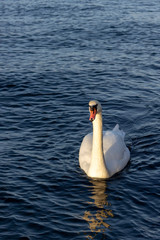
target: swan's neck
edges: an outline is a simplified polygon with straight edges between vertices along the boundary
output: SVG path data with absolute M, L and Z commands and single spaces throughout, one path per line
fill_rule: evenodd
M 96 116 L 95 120 L 93 122 L 93 136 L 92 151 L 91 162 L 90 167 L 88 172 L 88 176 L 96 178 L 108 178 L 109 176 L 108 172 L 106 168 L 104 159 L 103 150 L 103 135 L 102 118 L 102 114 L 100 113 L 99 112 Z

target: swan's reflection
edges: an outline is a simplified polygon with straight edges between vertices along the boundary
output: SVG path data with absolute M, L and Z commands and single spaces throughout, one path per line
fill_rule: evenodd
M 108 228 L 111 226 L 107 223 L 107 219 L 110 217 L 114 217 L 114 216 L 111 209 L 111 204 L 109 204 L 107 200 L 108 194 L 107 196 L 106 191 L 107 185 L 105 180 L 98 181 L 96 180 L 91 180 L 92 185 L 94 185 L 91 188 L 91 192 L 92 194 L 90 198 L 91 200 L 92 201 L 88 202 L 92 207 L 93 205 L 93 210 L 87 211 L 85 211 L 84 216 L 83 218 L 88 222 L 89 226 L 90 229 L 93 234 L 93 236 L 89 235 L 88 237 L 87 235 L 87 239 L 94 239 L 97 234 L 100 233 L 105 233 L 107 227 Z M 95 207 L 96 205 L 96 209 Z

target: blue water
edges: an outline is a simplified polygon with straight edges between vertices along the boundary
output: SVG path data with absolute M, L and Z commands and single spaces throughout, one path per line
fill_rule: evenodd
M 124 240 L 139 240 L 143 239 L 158 240 L 160 235 L 160 209 L 159 205 L 160 193 L 160 64 L 160 7 L 159 0 L 123 0 L 119 1 L 101 0 L 46 0 L 31 1 L 27 0 L 0 0 L 0 7 L 0 240 L 51 240 L 56 239 L 83 240 L 97 239 Z M 103 116 L 104 130 L 112 129 L 117 122 L 126 133 L 126 142 L 131 151 L 131 160 L 128 166 L 120 173 L 108 180 L 95 181 L 87 177 L 79 167 L 78 159 L 79 147 L 84 136 L 92 130 L 92 125 L 88 120 L 88 101 L 95 98 L 101 102 L 103 109 Z

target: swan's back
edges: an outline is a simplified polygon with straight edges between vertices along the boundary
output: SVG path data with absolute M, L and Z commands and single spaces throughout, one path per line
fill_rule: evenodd
M 80 148 L 79 155 L 79 163 L 81 168 L 87 173 L 90 165 L 92 152 L 92 147 L 93 133 L 90 133 L 88 134 L 84 137 Z
M 124 139 L 125 133 L 121 130 L 119 130 L 119 126 L 117 124 L 116 127 L 111 131 L 106 131 L 103 135 L 103 147 L 105 163 L 110 176 L 111 176 L 120 171 L 125 167 L 128 162 L 130 158 L 130 153 L 124 141 Z
M 110 177 L 115 174 L 115 173 L 120 171 L 125 167 L 128 162 L 130 158 L 130 153 L 124 142 L 124 137 L 125 135 L 123 131 L 119 130 L 119 125 L 116 125 L 114 129 L 110 131 L 103 132 L 103 149 L 105 164 L 108 171 Z M 87 173 L 90 166 L 92 153 L 92 144 L 93 134 L 91 133 L 85 136 L 82 142 L 79 153 L 79 159 L 80 167 Z

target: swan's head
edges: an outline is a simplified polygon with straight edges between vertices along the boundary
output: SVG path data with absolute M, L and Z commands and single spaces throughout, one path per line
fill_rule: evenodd
M 96 100 L 93 100 L 89 102 L 89 106 L 90 116 L 89 120 L 92 121 L 94 121 L 96 117 L 96 113 L 97 114 L 102 112 L 102 108 L 100 103 Z

